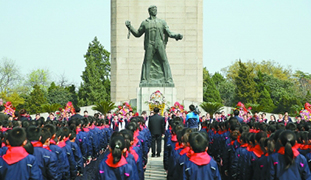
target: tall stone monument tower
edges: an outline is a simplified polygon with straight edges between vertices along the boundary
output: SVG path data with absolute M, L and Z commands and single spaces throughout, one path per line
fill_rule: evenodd
M 180 42 L 173 39 L 169 39 L 166 48 L 167 57 L 170 67 L 175 89 L 160 89 L 170 103 L 169 105 L 173 105 L 174 101 L 178 101 L 187 106 L 191 103 L 197 104 L 203 101 L 203 7 L 203 0 L 159 0 L 155 1 L 147 0 L 133 0 L 129 1 L 123 0 L 111 0 L 111 93 L 112 101 L 117 103 L 127 101 L 132 102 L 139 112 L 146 109 L 140 104 L 135 104 L 139 94 L 143 94 L 145 90 L 139 89 L 141 77 L 141 71 L 144 58 L 144 37 L 136 38 L 131 35 L 128 40 L 128 31 L 125 25 L 125 20 L 130 20 L 133 27 L 138 28 L 144 20 L 149 17 L 148 8 L 151 5 L 157 5 L 157 18 L 165 20 L 171 31 L 182 34 L 183 38 Z M 151 87 L 148 91 L 158 90 L 158 87 Z

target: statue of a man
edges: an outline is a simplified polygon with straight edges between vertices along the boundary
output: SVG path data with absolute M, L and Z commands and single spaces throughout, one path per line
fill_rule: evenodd
M 147 86 L 153 83 L 150 77 L 151 69 L 156 69 L 156 66 L 158 66 L 157 72 L 153 74 L 163 74 L 163 81 L 161 82 L 162 86 L 174 86 L 170 68 L 166 54 L 165 50 L 168 39 L 168 37 L 173 38 L 180 40 L 184 37 L 180 34 L 176 34 L 170 31 L 165 21 L 157 18 L 157 6 L 149 6 L 148 10 L 150 17 L 143 21 L 140 26 L 138 30 L 132 27 L 130 21 L 126 21 L 125 23 L 130 32 L 136 37 L 141 37 L 145 32 L 144 47 L 145 52 L 144 61 L 142 67 L 141 79 L 140 86 L 142 87 Z

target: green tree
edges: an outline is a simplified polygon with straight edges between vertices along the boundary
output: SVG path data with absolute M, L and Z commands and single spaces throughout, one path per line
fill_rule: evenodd
M 53 81 L 48 89 L 48 103 L 51 104 L 59 104 L 63 106 L 64 106 L 67 102 L 72 100 L 71 94 L 67 89 L 60 86 L 56 86 L 54 82 Z
M 83 81 L 81 84 L 78 94 L 78 97 L 80 105 L 91 105 L 103 100 L 110 100 L 110 63 L 109 59 L 110 53 L 106 50 L 104 48 L 97 39 L 96 36 L 93 41 L 89 45 L 87 52 L 84 56 L 85 57 L 86 67 L 81 76 Z
M 41 105 L 41 107 L 43 112 L 48 112 L 49 113 L 57 111 L 58 109 L 62 107 L 62 105 L 58 104 L 45 104 Z
M 36 85 L 40 86 L 40 88 L 46 91 L 49 86 L 50 82 L 49 80 L 50 78 L 50 74 L 48 70 L 40 69 L 35 69 L 37 70 L 33 70 L 30 74 L 29 73 L 26 77 L 25 85 L 28 87 L 30 87 L 29 89 L 34 86 Z
M 106 114 L 110 111 L 114 109 L 115 107 L 116 109 L 115 103 L 114 103 L 110 101 L 102 101 L 98 103 L 97 102 L 93 108 L 92 106 L 92 109 L 100 112 L 105 115 Z
M 275 106 L 272 99 L 271 98 L 270 94 L 264 81 L 262 72 L 259 70 L 255 79 L 255 80 L 257 83 L 257 90 L 259 94 L 258 102 L 261 107 L 261 111 L 268 112 L 273 112 Z
M 310 102 L 311 104 L 311 95 L 310 90 L 308 90 L 305 98 L 305 102 Z
M 222 102 L 221 99 L 219 92 L 217 89 L 215 84 L 213 80 L 209 74 L 209 73 L 206 68 L 203 68 L 203 101 L 206 102 Z
M 46 93 L 41 89 L 39 85 L 34 85 L 32 91 L 26 100 L 25 106 L 26 110 L 32 114 L 39 113 L 43 112 L 41 105 L 46 104 L 47 104 L 47 100 Z
M 206 112 L 210 113 L 211 117 L 212 118 L 213 118 L 213 114 L 217 112 L 222 110 L 223 106 L 223 104 L 218 102 L 204 102 L 200 104 L 200 107 Z
M 18 67 L 13 60 L 6 58 L 2 58 L 0 62 L 0 92 L 4 92 L 9 93 L 15 89 L 16 85 L 20 83 L 21 79 L 21 76 L 19 72 L 20 72 Z
M 258 93 L 256 89 L 256 83 L 255 83 L 253 74 L 252 70 L 248 70 L 245 65 L 245 64 L 240 61 L 239 62 L 238 71 L 238 75 L 234 78 L 236 86 L 235 93 L 235 101 L 236 103 L 240 101 L 246 103 L 257 103 Z
M 75 108 L 78 107 L 78 96 L 77 94 L 75 85 L 71 85 L 64 88 L 69 92 L 71 97 L 71 101 L 73 104 L 73 105 Z

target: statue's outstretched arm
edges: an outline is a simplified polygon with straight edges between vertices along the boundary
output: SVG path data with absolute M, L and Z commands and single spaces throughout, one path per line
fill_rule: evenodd
M 183 37 L 183 35 L 176 33 L 171 32 L 168 26 L 164 20 L 164 27 L 167 34 L 170 38 L 175 38 L 177 40 L 181 40 Z
M 137 30 L 132 26 L 130 21 L 127 21 L 125 22 L 126 26 L 129 30 L 135 37 L 139 37 L 143 35 L 142 34 L 146 31 L 145 30 L 143 23 L 141 23 L 141 24 L 138 30 Z

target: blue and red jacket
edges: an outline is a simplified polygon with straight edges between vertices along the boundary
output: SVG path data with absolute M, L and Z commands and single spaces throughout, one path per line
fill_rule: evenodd
M 183 179 L 186 180 L 194 180 L 192 179 L 199 180 L 221 180 L 221 178 L 216 161 L 205 152 L 201 152 L 203 153 L 196 153 L 192 154 L 189 160 L 185 164 L 185 170 Z
M 186 127 L 191 128 L 198 128 L 199 122 L 199 116 L 193 112 L 191 112 L 187 114 L 186 119 Z
M 9 180 L 13 178 L 16 179 L 20 180 L 39 179 L 43 179 L 41 171 L 38 166 L 36 158 L 32 155 L 28 154 L 24 148 L 20 146 L 21 147 L 10 147 L 5 154 L 1 157 L 0 158 L 0 178 L 4 180 Z
M 97 175 L 97 179 L 100 180 L 117 180 L 115 179 L 122 180 L 137 180 L 134 178 L 133 171 L 133 170 L 130 164 L 129 165 L 123 155 L 122 157 L 121 155 L 121 159 L 118 163 L 114 164 L 113 163 L 113 157 L 111 153 L 110 153 L 107 158 L 102 160 L 99 166 L 99 170 Z
M 64 150 L 69 162 L 70 168 L 70 177 L 72 178 L 76 177 L 77 173 L 77 165 L 75 160 L 74 157 L 72 150 L 70 146 L 66 144 L 66 140 L 67 142 L 69 138 L 66 138 L 66 139 L 58 143 L 58 146 Z
M 51 151 L 48 150 L 43 148 L 43 144 L 39 141 L 32 141 L 31 144 L 32 144 L 34 148 L 34 153 L 32 154 L 36 157 L 38 164 L 39 168 L 40 168 L 42 173 L 43 179 L 48 180 L 46 179 L 56 180 L 62 178 L 58 176 L 61 175 L 57 172 L 59 172 L 57 161 L 57 157 L 56 154 Z
M 269 172 L 270 179 L 293 179 L 297 180 L 302 179 L 311 179 L 311 176 L 307 161 L 305 157 L 299 153 L 296 149 L 292 148 L 294 156 L 294 163 L 287 169 L 284 167 L 286 166 L 284 154 L 284 147 L 281 147 L 278 153 L 272 154 L 270 158 L 270 165 L 269 170 L 270 168 L 270 174 Z
M 82 154 L 79 147 L 78 146 L 75 142 L 67 141 L 66 144 L 70 146 L 72 150 L 74 158 L 76 162 L 77 170 L 80 172 L 82 172 L 83 166 L 83 161 Z
M 50 141 L 50 147 L 49 145 L 50 150 L 56 154 L 59 170 L 58 174 L 60 175 L 58 176 L 63 178 L 61 179 L 70 179 L 70 166 L 68 158 L 65 150 L 56 145 L 55 141 L 53 140 Z

